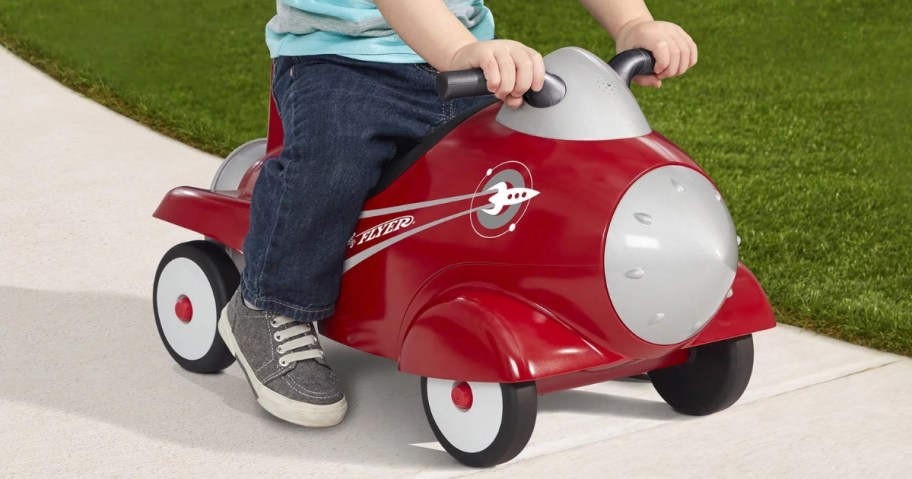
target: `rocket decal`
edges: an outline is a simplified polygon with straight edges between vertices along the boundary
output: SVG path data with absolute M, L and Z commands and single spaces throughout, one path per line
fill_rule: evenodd
M 508 188 L 506 183 L 502 181 L 494 185 L 486 191 L 490 192 L 495 190 L 495 194 L 488 199 L 492 207 L 479 210 L 493 216 L 500 214 L 504 207 L 519 204 L 530 200 L 539 194 L 538 191 L 528 188 L 524 188 L 518 187 Z
M 526 165 L 518 161 L 506 161 L 486 171 L 475 190 L 470 207 L 470 222 L 475 233 L 482 238 L 493 239 L 515 231 L 531 203 L 531 199 L 536 197 L 541 193 L 533 187 L 532 173 Z
M 517 161 L 507 161 L 487 170 L 473 193 L 363 211 L 361 219 L 390 216 L 458 202 L 469 202 L 466 210 L 424 222 L 417 226 L 415 217 L 410 214 L 396 217 L 373 225 L 353 234 L 348 242 L 348 248 L 353 251 L 344 261 L 343 274 L 372 256 L 405 239 L 447 222 L 468 216 L 472 230 L 481 238 L 494 239 L 515 231 L 526 212 L 532 199 L 539 195 L 539 191 L 532 188 L 532 174 L 527 166 Z

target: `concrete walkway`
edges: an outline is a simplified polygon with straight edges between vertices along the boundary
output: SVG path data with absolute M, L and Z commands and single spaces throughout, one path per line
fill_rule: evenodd
M 514 461 L 491 470 L 469 470 L 454 462 L 437 444 L 421 409 L 418 378 L 396 373 L 395 364 L 331 343 L 327 353 L 344 380 L 351 406 L 346 423 L 330 430 L 306 430 L 274 420 L 257 406 L 237 365 L 218 375 L 202 376 L 184 372 L 168 356 L 157 335 L 150 302 L 153 277 L 160 256 L 173 245 L 195 236 L 150 217 L 164 193 L 176 185 L 207 186 L 218 165 L 217 159 L 166 138 L 76 95 L 0 48 L 0 477 L 447 477 L 469 475 L 484 477 L 815 477 L 908 477 L 912 454 L 912 360 L 857 347 L 784 326 L 756 335 L 755 375 L 744 397 L 731 409 L 707 418 L 679 416 L 663 403 L 648 383 L 618 381 L 542 397 L 537 427 L 526 450 Z

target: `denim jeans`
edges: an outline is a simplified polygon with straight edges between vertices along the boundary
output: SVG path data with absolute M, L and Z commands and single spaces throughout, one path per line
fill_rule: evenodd
M 383 165 L 408 151 L 433 130 L 461 112 L 487 99 L 441 100 L 434 91 L 436 71 L 427 64 L 398 64 L 366 62 L 333 55 L 280 57 L 275 61 L 272 91 L 282 119 L 284 146 L 280 157 L 265 162 L 255 186 L 251 204 L 250 228 L 244 244 L 246 267 L 242 278 L 241 291 L 245 299 L 257 307 L 303 321 L 314 321 L 331 316 L 338 294 L 345 251 L 368 193 L 376 185 Z

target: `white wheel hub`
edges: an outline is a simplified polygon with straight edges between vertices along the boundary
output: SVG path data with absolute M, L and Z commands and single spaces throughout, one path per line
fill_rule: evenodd
M 204 356 L 211 348 L 216 332 L 218 314 L 213 290 L 205 273 L 195 262 L 187 258 L 180 257 L 172 260 L 164 267 L 158 281 L 156 295 L 156 305 L 162 331 L 170 347 L 180 356 L 188 360 L 196 360 Z
M 426 378 L 426 392 L 429 408 L 435 424 L 446 439 L 456 448 L 467 453 L 481 452 L 493 443 L 500 429 L 503 418 L 503 394 L 499 383 L 464 382 L 442 379 Z M 470 390 L 470 407 L 466 409 L 460 407 L 464 402 L 455 400 L 454 388 L 464 389 L 466 384 Z

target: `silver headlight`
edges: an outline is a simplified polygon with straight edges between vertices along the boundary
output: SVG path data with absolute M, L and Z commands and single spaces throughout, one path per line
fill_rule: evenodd
M 729 293 L 737 269 L 738 245 L 732 219 L 718 191 L 701 173 L 683 166 L 664 166 L 648 172 L 635 182 L 623 196 L 609 225 L 606 241 L 604 267 L 609 296 L 621 320 L 637 336 L 651 343 L 665 345 L 682 342 L 696 334 L 718 310 Z

